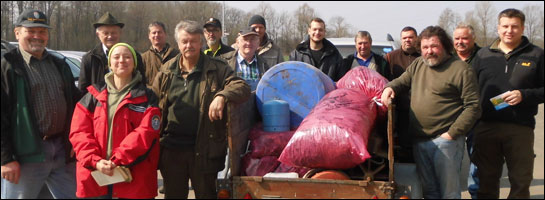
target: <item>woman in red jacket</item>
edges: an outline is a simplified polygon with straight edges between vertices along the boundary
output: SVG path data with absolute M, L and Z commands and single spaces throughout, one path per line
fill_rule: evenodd
M 153 198 L 157 196 L 157 168 L 159 156 L 159 143 L 160 113 L 157 103 L 157 99 L 153 92 L 142 82 L 142 75 L 136 69 L 140 63 L 136 63 L 136 53 L 130 45 L 123 43 L 118 43 L 111 48 L 108 55 L 111 72 L 105 75 L 106 85 L 102 88 L 95 88 L 94 84 L 87 88 L 89 93 L 81 99 L 76 106 L 72 121 L 70 135 L 70 141 L 73 145 L 77 160 L 77 189 L 76 196 L 82 198 L 92 197 L 121 198 Z M 123 182 L 101 187 L 97 183 L 91 176 L 91 172 L 96 170 L 107 175 L 112 175 L 114 168 L 120 166 L 129 167 L 133 180 L 129 182 Z

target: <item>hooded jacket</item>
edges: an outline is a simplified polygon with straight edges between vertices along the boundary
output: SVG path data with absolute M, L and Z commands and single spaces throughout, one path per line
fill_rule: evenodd
M 325 74 L 327 75 L 336 82 L 341 78 L 341 67 L 343 59 L 341 55 L 335 46 L 328 40 L 324 38 L 322 41 L 323 43 L 323 53 L 320 66 L 316 66 L 312 57 L 310 46 L 310 37 L 308 39 L 296 46 L 296 48 L 290 55 L 289 61 L 299 61 L 307 63 L 312 65 L 321 70 Z
M 77 190 L 76 197 L 94 197 L 106 195 L 108 191 L 108 186 L 100 187 L 92 177 L 90 173 L 96 169 L 96 163 L 102 159 L 106 159 L 109 129 L 112 129 L 112 155 L 109 159 L 119 166 L 129 166 L 133 180 L 129 183 L 118 183 L 113 185 L 113 197 L 128 198 L 154 198 L 157 194 L 157 169 L 159 157 L 159 135 L 161 114 L 157 105 L 157 99 L 154 93 L 144 85 L 142 81 L 134 86 L 118 105 L 112 121 L 113 127 L 108 126 L 108 90 L 105 85 L 99 90 L 94 84 L 88 87 L 89 93 L 84 96 L 76 106 L 71 126 L 70 137 L 78 161 L 76 167 Z

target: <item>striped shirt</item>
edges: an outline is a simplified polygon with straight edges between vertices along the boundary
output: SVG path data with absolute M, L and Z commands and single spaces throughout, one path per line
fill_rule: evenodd
M 29 86 L 32 95 L 29 96 L 30 104 L 40 132 L 44 136 L 50 136 L 65 131 L 65 126 L 70 116 L 67 116 L 67 109 L 62 78 L 60 72 L 54 64 L 51 56 L 45 50 L 40 61 L 25 50 L 19 49 L 25 62 L 25 68 L 28 74 Z

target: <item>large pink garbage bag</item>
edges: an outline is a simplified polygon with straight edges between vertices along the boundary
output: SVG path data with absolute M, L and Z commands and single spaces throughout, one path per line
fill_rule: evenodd
M 356 90 L 343 88 L 344 89 L 337 89 L 329 93 L 318 103 L 307 117 L 306 117 L 298 128 L 279 158 L 280 162 L 292 166 L 329 169 L 345 169 L 352 168 L 366 160 L 370 156 L 367 150 L 367 144 L 369 135 L 374 126 L 376 115 L 376 107 L 370 98 L 360 95 L 360 91 Z
M 359 93 L 371 99 L 376 98 L 377 101 L 380 101 L 382 92 L 384 88 L 389 81 L 377 72 L 373 70 L 366 67 L 356 67 L 345 74 L 336 84 L 338 88 L 348 88 L 357 89 L 363 92 Z M 386 118 L 387 110 L 387 106 L 381 105 L 383 106 L 378 106 L 378 112 L 379 118 L 384 119 Z

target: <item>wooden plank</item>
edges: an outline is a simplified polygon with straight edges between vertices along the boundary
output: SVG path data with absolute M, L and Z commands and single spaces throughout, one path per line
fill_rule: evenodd
M 228 104 L 228 116 L 227 123 L 228 131 L 227 131 L 229 151 L 229 160 L 231 172 L 232 176 L 239 176 L 241 173 L 240 165 L 242 156 L 245 153 L 248 142 L 248 135 L 251 129 L 255 124 L 259 116 L 255 103 L 255 90 L 251 95 L 250 99 L 243 103 L 239 104 Z
M 388 198 L 388 190 L 392 188 L 389 182 L 374 181 L 370 182 L 351 180 L 335 180 L 305 179 L 265 178 L 260 182 L 256 182 L 252 177 L 233 177 L 233 183 L 235 190 L 233 193 L 233 198 L 243 198 L 246 194 L 250 193 L 253 198 L 288 198 L 303 199 L 346 198 L 355 199 Z M 366 182 L 366 184 L 362 184 L 362 182 Z

